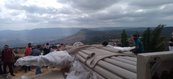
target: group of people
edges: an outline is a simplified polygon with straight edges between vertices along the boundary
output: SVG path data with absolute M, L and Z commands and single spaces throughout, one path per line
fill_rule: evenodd
M 136 34 L 133 34 L 131 39 L 129 43 L 131 43 L 133 47 L 134 46 L 136 47 L 132 50 L 131 51 L 136 55 L 140 53 L 143 53 L 147 51 L 144 51 L 144 46 L 142 42 L 139 34 L 138 33 L 134 33 Z M 173 51 L 173 34 L 172 32 L 171 37 L 168 42 L 168 48 L 164 50 L 166 50 Z M 103 42 L 102 43 L 103 46 L 107 46 L 108 44 L 109 43 L 105 41 Z M 130 46 L 131 46 L 131 45 L 130 44 Z
M 136 55 L 140 53 L 143 53 L 144 51 L 144 47 L 139 35 L 140 34 L 136 34 L 132 35 L 133 46 L 135 46 L 127 49 L 127 47 L 113 47 L 116 49 L 121 51 L 126 49 L 130 51 L 131 51 Z M 106 41 L 102 42 L 103 47 L 104 46 L 107 46 L 109 44 L 107 43 L 109 42 Z
M 8 69 L 11 75 L 14 76 L 15 76 L 14 71 L 14 65 L 16 58 L 15 60 L 16 55 L 15 57 L 15 53 L 11 48 L 10 49 L 8 45 L 4 45 L 4 47 L 2 51 L 0 51 L 1 52 L 0 57 L 0 74 L 5 74 L 9 73 L 7 71 L 7 66 L 8 68 Z M 30 44 L 29 42 L 27 46 L 25 49 L 24 56 L 34 56 L 45 55 L 50 54 L 48 53 L 52 51 L 56 48 L 54 47 L 58 47 L 56 49 L 57 51 L 61 50 L 65 50 L 65 44 L 60 44 L 56 46 L 54 45 L 50 46 L 49 43 L 47 43 L 44 45 L 43 46 L 41 45 L 32 46 L 31 42 Z M 21 68 L 26 72 L 31 70 L 31 67 L 28 65 L 26 65 Z M 37 65 L 35 74 L 41 74 L 41 67 L 38 67 Z
M 32 46 L 31 42 L 30 44 L 29 42 L 27 46 L 25 49 L 24 57 L 25 56 L 33 56 L 46 55 L 53 51 L 60 51 L 65 50 L 65 45 L 63 44 L 56 45 L 50 46 L 49 43 L 47 43 L 44 45 L 43 46 L 41 45 Z M 13 70 L 14 72 L 13 66 L 14 68 L 15 58 L 15 54 L 11 48 L 10 49 L 8 45 L 5 45 L 3 50 L 1 51 L 0 62 L 0 74 L 6 74 L 7 72 L 6 68 L 7 69 L 8 66 L 8 69 L 11 75 L 14 76 L 15 76 Z M 133 53 L 137 55 L 137 54 L 145 52 L 144 51 L 144 47 L 141 40 L 139 36 L 139 34 L 136 34 L 132 35 L 133 45 L 134 43 L 134 48 L 132 48 L 132 51 L 130 47 L 130 51 L 134 52 Z M 31 70 L 31 67 L 28 65 L 24 65 L 26 66 L 23 66 L 24 71 L 26 72 Z M 35 74 L 40 74 L 41 72 L 41 67 L 37 66 L 36 65 L 36 70 Z M 172 38 L 169 43 L 170 45 L 170 50 L 173 49 L 173 38 Z M 106 41 L 102 43 L 103 46 L 107 46 L 108 45 L 108 41 L 107 43 Z M 172 49 L 171 47 L 172 45 Z

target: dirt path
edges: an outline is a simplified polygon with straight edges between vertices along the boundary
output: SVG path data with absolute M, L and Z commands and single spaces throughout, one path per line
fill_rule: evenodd
M 59 68 L 42 68 L 42 74 L 36 75 L 35 74 L 35 69 L 31 69 L 33 70 L 29 71 L 26 73 L 23 71 L 16 71 L 15 74 L 16 76 L 13 77 L 8 74 L 9 75 L 0 75 L 0 79 L 21 79 L 23 77 L 27 77 L 25 78 L 24 79 L 28 78 L 26 79 L 64 79 L 64 75 L 63 74 L 60 70 Z

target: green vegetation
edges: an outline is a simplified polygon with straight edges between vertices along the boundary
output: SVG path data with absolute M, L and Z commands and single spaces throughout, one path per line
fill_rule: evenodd
M 126 47 L 129 46 L 128 40 L 128 36 L 126 32 L 126 30 L 123 30 L 121 34 L 121 41 L 122 47 Z
M 126 31 L 127 29 L 122 31 L 118 30 L 120 31 L 111 30 L 103 31 L 99 31 L 84 29 L 86 30 L 82 30 L 82 31 L 86 37 L 86 39 L 81 42 L 84 42 L 86 44 L 95 44 L 100 43 L 104 41 L 109 41 L 111 39 L 121 39 L 121 46 L 125 47 L 128 46 L 129 46 L 128 39 L 130 37 L 127 37 L 137 32 L 136 31 L 136 30 L 132 29 L 128 29 L 128 31 Z M 167 28 L 165 31 L 164 28 L 165 25 L 158 25 L 157 27 L 153 28 L 146 28 L 146 30 L 142 31 L 141 31 L 137 30 L 138 31 L 139 31 L 139 34 L 142 34 L 142 41 L 144 45 L 144 51 L 147 52 L 151 52 L 164 51 L 167 46 L 166 47 L 166 42 L 167 42 L 164 37 L 166 37 L 168 33 L 166 35 Z M 164 36 L 163 34 L 164 32 Z
M 161 34 L 165 25 L 158 25 L 155 29 L 151 30 L 150 28 L 147 28 L 144 32 L 142 36 L 142 40 L 144 45 L 144 50 L 145 52 L 149 52 L 164 51 L 165 50 L 166 44 L 165 38 L 161 36 Z
M 150 46 L 151 42 L 150 44 L 151 40 L 150 41 L 151 37 L 151 29 L 149 28 L 147 28 L 146 31 L 145 30 L 142 37 L 144 37 L 142 39 L 144 47 L 144 51 L 147 52 L 152 51 L 150 50 L 151 48 L 151 44 Z

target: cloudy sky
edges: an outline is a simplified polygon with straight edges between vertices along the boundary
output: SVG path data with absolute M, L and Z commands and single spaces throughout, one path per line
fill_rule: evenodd
M 149 27 L 156 26 L 159 24 L 165 24 L 168 26 L 173 26 L 173 0 L 0 0 L 0 30 L 21 30 L 25 29 L 44 28 L 63 27 L 67 28 L 68 27 L 81 27 L 85 28 L 100 27 Z

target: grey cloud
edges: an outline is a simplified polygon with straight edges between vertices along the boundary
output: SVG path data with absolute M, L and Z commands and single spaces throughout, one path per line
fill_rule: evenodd
M 74 9 L 78 8 L 77 9 L 81 10 L 81 14 L 79 11 L 79 13 L 77 12 L 73 14 L 69 14 L 70 17 L 68 18 L 67 23 L 66 23 L 62 21 L 54 20 L 56 21 L 49 21 L 50 23 L 52 22 L 56 23 L 57 22 L 63 25 L 63 24 L 67 26 L 74 25 L 79 26 L 94 27 L 98 27 L 111 26 L 109 27 L 118 26 L 148 26 L 146 25 L 152 26 L 152 25 L 154 26 L 158 24 L 165 23 L 172 24 L 170 23 L 162 20 L 162 19 L 167 16 L 172 16 L 169 14 L 167 14 L 172 12 L 171 6 L 173 6 L 169 3 L 170 4 L 166 4 L 169 2 L 168 0 L 159 2 L 156 2 L 155 5 L 153 3 L 153 7 L 151 7 L 152 5 L 152 1 L 151 3 L 149 2 L 151 1 L 145 2 L 142 1 L 140 2 L 141 3 L 132 1 L 128 3 L 128 5 L 127 9 L 123 10 L 121 7 L 117 6 L 117 3 L 121 2 L 120 0 L 119 2 L 115 1 L 106 3 L 106 1 L 101 1 L 99 0 L 100 3 L 101 4 L 95 3 L 99 1 L 97 0 L 91 0 L 93 1 L 87 0 L 89 1 L 84 0 L 82 1 L 77 1 L 69 3 Z M 163 5 L 167 5 L 166 6 L 163 10 L 158 9 Z M 142 8 L 143 12 L 137 12 L 135 11 Z M 84 14 L 89 15 L 85 17 L 83 17 L 81 16 Z M 125 11 L 128 13 L 123 13 L 123 11 Z M 101 11 L 105 11 L 107 13 L 105 13 Z M 102 2 L 105 3 L 103 6 Z M 147 3 L 150 3 L 148 6 L 147 5 Z M 153 1 L 154 2 L 154 0 L 150 0 Z M 150 8 L 148 7 L 149 5 L 150 7 Z M 75 16 L 78 15 L 80 16 Z M 171 20 L 166 20 L 169 21 Z M 144 6 L 145 4 L 146 6 Z M 66 11 L 65 9 L 64 11 Z M 58 18 L 57 16 L 56 18 Z
M 33 13 L 46 14 L 53 14 L 51 15 L 58 14 L 70 14 L 75 13 L 75 9 L 70 7 L 66 8 L 68 7 L 65 7 L 61 9 L 51 8 L 47 8 L 41 7 L 34 5 L 22 5 L 22 2 L 19 1 L 18 3 L 18 1 L 15 3 L 8 2 L 5 4 L 6 8 L 10 9 L 17 10 L 25 11 L 29 13 Z
M 120 0 L 56 0 L 59 2 L 68 6 L 58 9 L 54 8 L 46 8 L 33 5 L 25 6 L 27 5 L 22 5 L 22 0 L 20 2 L 16 1 L 16 3 L 6 3 L 5 7 L 10 10 L 14 10 L 16 12 L 9 13 L 11 17 L 12 16 L 22 15 L 18 12 L 23 12 L 26 16 L 27 18 L 22 21 L 23 22 L 12 21 L 9 19 L 2 19 L 0 16 L 0 24 L 12 22 L 13 22 L 15 26 L 15 22 L 20 23 L 27 23 L 21 26 L 32 26 L 32 28 L 47 27 L 114 27 L 127 26 L 125 27 L 132 26 L 137 26 L 135 27 L 142 26 L 155 26 L 159 24 L 166 24 L 173 25 L 172 21 L 173 19 L 173 13 L 173 8 L 172 10 L 173 5 L 172 0 Z
M 82 9 L 91 10 L 96 10 L 103 9 L 110 6 L 116 2 L 116 0 L 78 0 L 74 2 L 73 3 L 72 5 L 76 7 L 78 7 Z
M 6 24 L 11 23 L 11 19 L 4 18 L 0 18 L 0 24 Z
M 5 6 L 10 9 L 18 10 L 22 10 L 30 13 L 38 13 L 42 14 L 47 13 L 54 13 L 58 10 L 51 8 L 46 8 L 40 7 L 33 5 L 28 6 L 24 5 L 23 5 L 20 3 L 16 3 L 12 4 L 10 3 L 6 3 Z
M 108 7 L 112 5 L 118 1 L 116 0 L 65 0 L 67 1 L 61 0 L 57 0 L 59 1 L 70 5 L 75 8 L 77 8 L 83 11 L 95 11 L 103 9 Z
M 47 13 L 51 14 L 49 13 L 55 13 L 56 11 L 56 9 L 48 8 L 43 8 L 39 7 L 32 5 L 34 6 L 23 6 L 24 10 L 25 10 L 30 13 L 37 13 L 42 14 Z
M 129 0 L 129 4 L 132 5 L 134 5 L 142 7 L 152 7 L 161 6 L 161 5 L 173 3 L 173 0 Z
M 173 4 L 173 2 L 172 4 L 165 5 L 165 9 L 164 7 L 161 11 L 161 13 L 168 14 L 168 15 L 173 13 L 173 8 L 172 10 Z
M 95 14 L 91 15 L 89 16 L 91 17 L 85 18 L 78 18 L 78 21 L 82 21 L 82 23 L 88 22 L 87 23 L 97 24 L 96 26 L 103 26 L 101 25 L 102 23 L 105 27 L 106 25 L 109 26 L 154 26 L 158 24 L 170 24 L 171 20 L 163 21 L 163 18 L 167 16 L 173 16 L 169 14 L 166 13 L 171 13 L 172 11 L 168 9 L 171 8 L 169 4 L 169 6 L 162 10 L 159 9 L 159 7 L 155 7 L 148 9 L 142 9 L 145 11 L 141 12 L 135 12 L 135 10 L 128 12 L 124 14 L 120 12 L 122 10 L 114 9 L 116 8 L 108 10 L 106 9 L 104 10 L 107 10 L 107 13 L 99 13 L 99 12 Z
M 6 2 L 5 5 L 5 7 L 11 9 L 15 9 L 22 10 L 22 8 L 21 3 L 17 2 L 16 3 L 14 2 Z

